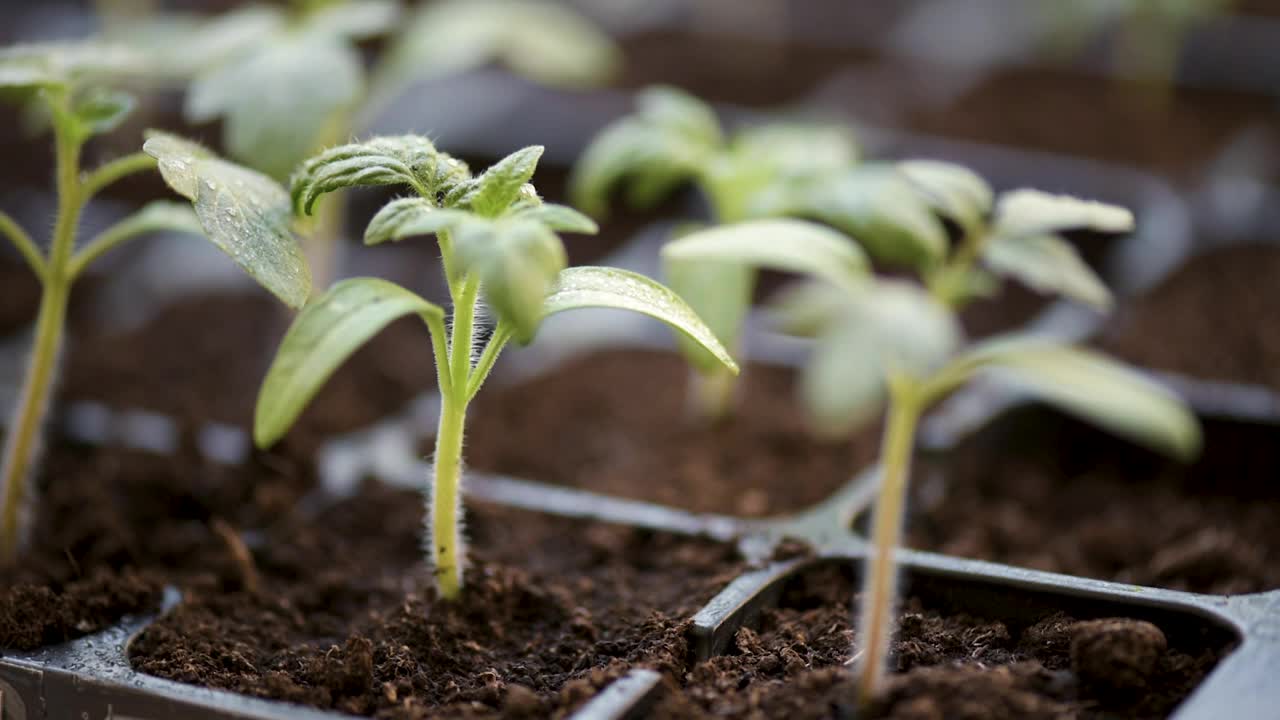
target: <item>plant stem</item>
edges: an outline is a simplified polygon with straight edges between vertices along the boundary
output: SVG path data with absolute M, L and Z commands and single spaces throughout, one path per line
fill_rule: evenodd
M 50 97 L 55 123 L 55 140 L 59 204 L 52 245 L 43 276 L 43 289 L 30 364 L 6 438 L 3 456 L 0 504 L 0 564 L 10 564 L 15 560 L 23 537 L 22 512 L 26 500 L 28 476 L 33 466 L 61 347 L 65 317 L 72 281 L 69 269 L 82 200 L 79 173 L 79 159 L 82 142 L 73 123 L 67 119 L 66 96 Z
M 865 571 L 859 634 L 863 655 L 858 681 L 859 703 L 865 703 L 876 695 L 887 666 L 897 579 L 895 553 L 901 537 L 906 485 L 909 474 L 915 431 L 922 405 L 916 381 L 903 377 L 892 377 L 890 381 L 890 406 L 888 424 L 882 439 L 879 495 L 874 517 L 873 538 L 874 550 Z
M 453 321 L 449 340 L 448 381 L 444 382 L 444 370 L 440 371 L 442 403 L 434 456 L 430 506 L 431 528 L 431 553 L 438 591 L 443 599 L 450 600 L 459 597 L 463 584 L 462 560 L 464 553 L 459 516 L 463 442 L 466 412 L 469 400 L 467 390 L 472 371 L 471 352 L 473 342 L 475 309 L 479 286 L 479 279 L 472 273 L 463 280 L 461 290 L 454 298 Z

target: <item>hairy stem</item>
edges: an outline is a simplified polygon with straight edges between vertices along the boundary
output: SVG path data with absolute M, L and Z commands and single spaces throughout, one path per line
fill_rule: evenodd
M 57 174 L 59 204 L 52 245 L 43 277 L 43 289 L 31 359 L 14 414 L 5 438 L 0 493 L 0 564 L 11 564 L 15 559 L 23 539 L 23 508 L 26 501 L 28 477 L 34 464 L 58 360 L 72 278 L 68 271 L 82 202 L 79 174 L 79 156 L 82 142 L 68 118 L 65 96 L 55 96 L 50 101 L 54 112 Z
M 461 525 L 459 521 L 463 439 L 466 409 L 466 402 L 451 392 L 442 404 L 434 457 L 434 478 L 431 491 L 431 552 L 437 588 L 441 597 L 449 601 L 459 596 L 463 583 Z
M 858 639 L 861 643 L 863 655 L 857 684 L 860 702 L 864 703 L 876 696 L 884 676 L 889 654 L 893 611 L 896 600 L 897 572 L 894 554 L 900 541 L 907 483 L 916 426 L 922 406 L 915 382 L 904 378 L 895 378 L 890 381 L 890 407 L 888 423 L 882 440 L 879 495 L 874 517 L 873 536 L 874 550 L 865 572 Z

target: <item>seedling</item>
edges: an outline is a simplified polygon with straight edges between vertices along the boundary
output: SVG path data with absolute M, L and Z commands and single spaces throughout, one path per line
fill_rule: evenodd
M 777 123 L 748 128 L 727 136 L 710 106 L 675 88 L 656 87 L 639 94 L 637 112 L 610 125 L 588 147 L 575 170 L 571 188 L 576 203 L 593 216 L 604 216 L 610 191 L 624 183 L 630 203 L 641 208 L 658 202 L 683 183 L 693 182 L 705 197 L 711 209 L 711 224 L 718 225 L 775 215 L 784 209 L 782 199 L 791 196 L 791 186 L 812 184 L 847 170 L 858 161 L 858 147 L 849 131 L 832 125 Z M 669 259 L 663 264 L 667 280 L 709 324 L 725 346 L 736 352 L 756 279 L 756 269 L 742 264 Z M 718 419 L 731 412 L 735 384 L 731 375 L 718 369 L 694 378 L 693 407 L 707 418 Z M 694 360 L 703 351 L 684 342 L 680 348 Z M 698 367 L 715 367 L 699 359 Z
M 373 120 L 376 111 L 421 78 L 457 73 L 498 60 L 524 75 L 552 85 L 585 86 L 606 80 L 618 65 L 618 52 L 606 35 L 572 11 L 556 3 L 521 0 L 457 0 L 427 3 L 407 18 L 401 18 L 400 5 L 392 0 L 299 0 L 286 7 L 255 3 L 203 23 L 194 23 L 183 32 L 174 29 L 180 18 L 162 15 L 127 37 L 150 38 L 160 72 L 194 77 L 186 99 L 185 114 L 192 123 L 223 120 L 223 144 L 233 158 L 282 181 L 306 158 L 323 147 L 345 141 Z M 322 204 L 314 219 L 304 228 L 308 253 L 319 287 L 325 287 L 335 271 L 333 257 L 345 223 L 345 205 L 337 198 Z M 394 31 L 386 52 L 367 74 L 356 42 Z
M 988 185 L 968 170 L 944 163 L 915 161 L 884 169 L 864 187 L 882 204 L 861 203 L 867 245 L 885 250 L 920 227 L 942 231 L 934 212 L 954 222 L 963 236 L 955 250 L 918 251 L 933 244 L 916 238 L 914 265 L 923 283 L 872 278 L 850 239 L 838 248 L 827 229 L 818 235 L 814 226 L 795 220 L 758 221 L 689 235 L 663 250 L 669 258 L 742 262 L 818 276 L 779 300 L 774 312 L 787 330 L 817 337 L 802 379 L 802 393 L 818 427 L 833 434 L 855 431 L 889 405 L 879 464 L 879 493 L 872 532 L 873 554 L 866 566 L 859 637 L 863 654 L 857 684 L 863 701 L 874 696 L 881 684 L 887 661 L 896 588 L 895 548 L 900 542 L 907 482 L 917 422 L 926 410 L 978 375 L 991 375 L 1100 426 L 1182 459 L 1197 453 L 1201 438 L 1196 420 L 1176 397 L 1131 369 L 1092 351 L 1070 347 L 1050 338 L 1013 333 L 965 346 L 954 312 L 977 293 L 991 294 L 1001 275 L 1018 279 L 1041 291 L 1058 293 L 1103 308 L 1111 302 L 1105 286 L 1058 233 L 1073 228 L 1122 233 L 1132 228 L 1133 216 L 1122 208 L 1029 190 L 1008 192 L 995 201 Z
M 309 291 L 309 277 L 299 251 L 288 232 L 245 234 L 232 214 L 262 214 L 273 198 L 261 188 L 271 182 L 256 173 L 231 166 L 192 145 L 184 165 L 161 161 L 160 170 L 181 193 L 196 201 L 195 210 L 183 204 L 155 200 L 77 248 L 78 221 L 82 208 L 97 193 L 123 177 L 157 167 L 157 161 L 145 152 L 124 156 L 85 173 L 80 167 L 82 146 L 93 136 L 116 129 L 134 105 L 131 95 L 108 89 L 105 80 L 137 72 L 142 59 L 125 49 L 92 45 L 31 45 L 0 50 L 0 92 L 46 112 L 54 135 L 58 210 L 47 253 L 9 216 L 0 212 L 0 232 L 10 239 L 43 286 L 30 363 L 5 439 L 0 520 L 0 564 L 14 562 L 24 537 L 29 477 L 38 453 L 40 434 L 58 364 L 69 295 L 74 282 L 96 258 L 128 240 L 150 232 L 169 230 L 198 233 L 211 228 L 210 239 L 234 258 L 252 276 L 290 305 L 301 305 Z M 182 142 L 159 134 L 147 142 L 147 149 Z M 198 188 L 191 174 L 198 166 L 207 182 Z M 277 206 L 287 219 L 287 198 L 281 192 Z
M 442 399 L 429 500 L 430 552 L 440 597 L 455 599 L 462 589 L 465 548 L 459 523 L 463 436 L 467 407 L 485 381 L 504 347 L 513 339 L 523 344 L 532 341 L 543 317 L 575 308 L 598 307 L 631 310 L 662 320 L 705 349 L 708 359 L 736 372 L 736 365 L 711 331 L 676 294 L 649 278 L 622 270 L 596 267 L 566 268 L 566 254 L 558 232 L 595 233 L 596 223 L 569 207 L 542 202 L 530 181 L 543 148 L 534 146 L 513 153 L 478 176 L 419 136 L 377 138 L 328 150 L 305 162 L 291 180 L 295 213 L 308 214 L 322 194 L 359 185 L 399 185 L 413 194 L 388 203 L 370 220 L 364 242 L 371 245 L 413 236 L 435 234 L 452 303 L 452 320 L 446 326 L 444 309 L 393 283 L 373 278 L 354 278 L 337 283 L 303 310 L 283 339 L 258 397 L 254 430 L 255 443 L 265 448 L 281 438 L 334 370 L 360 346 L 394 319 L 415 314 L 423 320 L 430 334 Z M 498 318 L 491 334 L 483 341 L 478 315 L 481 296 Z

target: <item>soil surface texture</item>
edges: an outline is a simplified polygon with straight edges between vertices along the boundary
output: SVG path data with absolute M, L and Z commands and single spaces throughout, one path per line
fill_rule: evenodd
M 1178 372 L 1198 378 L 1256 384 L 1280 393 L 1280 325 L 1276 321 L 1280 298 L 1280 243 L 1234 245 L 1194 257 L 1145 295 L 1123 309 L 1111 321 L 1101 341 L 1103 347 L 1125 359 L 1155 369 Z
M 686 664 L 685 620 L 740 569 L 730 547 L 474 504 L 468 518 L 472 557 L 463 600 L 449 603 L 439 600 L 421 563 L 418 539 L 423 504 L 415 494 L 369 485 L 358 497 L 272 528 L 252 550 L 260 578 L 256 590 L 229 593 L 217 588 L 187 587 L 184 602 L 140 635 L 130 648 L 137 669 L 176 680 L 381 718 L 472 717 L 550 717 L 576 706 L 637 663 L 674 673 Z
M 1280 435 L 1275 428 L 1239 423 L 1207 422 L 1202 457 L 1188 466 L 1169 460 L 1042 407 L 1011 411 L 963 445 L 942 464 L 920 463 L 912 481 L 913 504 L 909 508 L 908 543 L 914 547 L 1074 575 L 1200 592 L 1229 594 L 1280 589 L 1280 529 L 1275 522 L 1280 506 L 1275 480 L 1280 473 Z
M 1142 620 L 1129 618 L 1081 619 L 1049 610 L 1023 621 L 982 618 L 913 597 L 904 605 L 894 646 L 893 674 L 888 678 L 882 697 L 858 717 L 911 720 L 1048 718 L 1165 718 L 1217 662 L 1222 647 L 1220 639 L 1181 627 L 1176 635 Z M 855 717 L 853 664 L 846 664 L 858 651 L 857 635 L 851 625 L 852 569 L 825 567 L 803 573 L 788 586 L 778 607 L 764 612 L 756 629 L 739 629 L 732 647 L 723 655 L 693 667 L 671 686 L 652 718 L 753 718 L 830 719 Z
M 740 412 L 719 424 L 700 423 L 688 410 L 687 384 L 691 371 L 678 354 L 616 350 L 583 355 L 527 382 L 507 387 L 486 387 L 469 412 L 467 459 L 472 468 L 699 511 L 755 516 L 799 510 L 826 499 L 876 456 L 879 438 L 878 428 L 870 428 L 851 441 L 825 442 L 815 439 L 806 425 L 791 370 L 752 365 L 742 375 Z

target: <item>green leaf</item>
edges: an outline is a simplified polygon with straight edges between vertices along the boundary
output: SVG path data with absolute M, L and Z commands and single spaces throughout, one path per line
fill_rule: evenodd
M 920 269 L 934 266 L 944 258 L 947 248 L 947 237 L 944 229 L 926 202 L 901 172 L 889 167 L 862 166 L 832 179 L 816 183 L 799 209 L 802 214 L 812 216 L 849 234 L 877 259 L 890 264 Z
M 402 239 L 406 237 L 438 233 L 470 217 L 470 214 L 464 211 L 438 208 L 431 201 L 424 198 L 401 198 L 393 201 L 384 206 L 371 220 L 366 229 L 363 243 L 370 245 Z
M 577 163 L 570 180 L 570 193 L 575 204 L 597 218 L 605 214 L 609 192 L 625 178 L 632 181 L 631 201 L 641 207 L 654 203 L 679 184 L 696 175 L 704 163 L 717 151 L 723 140 L 715 115 L 708 106 L 684 92 L 670 88 L 659 87 L 646 90 L 639 95 L 637 112 L 612 123 L 594 138 Z
M 465 201 L 473 211 L 482 216 L 493 218 L 505 213 L 520 196 L 522 190 L 532 177 L 536 169 L 538 161 L 544 151 L 544 146 L 530 146 L 510 154 L 489 168 L 475 180 L 475 188 L 466 196 Z
M 191 200 L 205 234 L 212 242 L 229 255 L 252 277 L 289 306 L 300 307 L 307 301 L 311 287 L 310 273 L 302 252 L 291 232 L 288 194 L 276 182 L 259 173 L 219 159 L 200 145 L 162 132 L 148 131 L 144 151 L 157 159 L 160 172 L 169 186 L 177 193 Z
M 394 320 L 411 314 L 443 318 L 443 309 L 392 283 L 376 278 L 354 278 L 339 282 L 302 310 L 285 335 L 259 392 L 255 413 L 254 438 L 258 447 L 267 447 L 279 440 L 293 424 L 306 406 L 336 369 L 364 343 Z
M 750 308 L 752 295 L 758 273 L 754 267 L 744 264 L 663 257 L 663 271 L 668 287 L 685 300 L 726 348 L 733 352 L 739 350 L 741 330 Z M 720 370 L 723 366 L 700 344 L 677 331 L 676 338 L 680 351 L 695 368 Z
M 1036 397 L 1069 413 L 1152 448 L 1182 459 L 1192 458 L 1198 453 L 1201 443 L 1200 429 L 1195 417 L 1174 394 L 1132 369 L 1097 353 L 1059 345 L 1043 339 L 1008 337 L 991 340 L 974 347 L 962 360 L 997 374 L 1003 380 Z
M 760 268 L 807 274 L 826 279 L 838 285 L 855 286 L 866 280 L 868 269 L 866 257 L 855 243 L 837 231 L 811 222 L 789 219 L 765 219 L 719 226 L 693 233 L 667 244 L 661 252 L 665 260 L 697 260 L 739 263 Z
M 337 37 L 315 33 L 292 33 L 281 35 L 195 79 L 187 97 L 186 114 L 195 123 L 224 117 L 224 142 L 231 157 L 278 179 L 286 179 L 297 164 L 337 135 L 345 116 L 354 106 L 363 91 L 363 69 L 357 50 Z
M 682 299 L 668 288 L 645 276 L 619 269 L 588 266 L 569 268 L 560 272 L 555 286 L 544 302 L 544 314 L 548 316 L 563 311 L 587 307 L 622 309 L 642 313 L 666 323 L 703 347 L 720 364 L 737 374 L 739 367 L 710 329 Z
M 750 127 L 736 134 L 731 144 L 731 152 L 753 164 L 767 168 L 768 173 L 788 179 L 823 176 L 849 168 L 858 162 L 860 153 L 858 144 L 851 130 L 842 126 L 785 122 Z
M 102 88 L 92 88 L 74 101 L 73 111 L 87 135 L 108 133 L 117 128 L 134 108 L 136 101 L 132 95 L 124 92 L 107 90 Z
M 113 231 L 122 231 L 129 235 L 134 235 L 165 230 L 204 235 L 204 230 L 197 215 L 189 204 L 165 200 L 156 200 L 150 202 L 141 209 L 127 217 L 112 227 Z
M 309 214 L 317 198 L 326 192 L 358 186 L 407 185 L 425 197 L 431 197 L 465 183 L 470 176 L 466 165 L 438 150 L 427 138 L 414 135 L 376 137 L 366 141 L 339 146 L 325 151 L 303 163 L 291 178 L 291 191 L 293 206 L 297 214 Z
M 377 96 L 383 100 L 420 79 L 456 74 L 494 62 L 502 63 L 521 75 L 552 86 L 585 87 L 599 85 L 614 74 L 622 56 L 608 36 L 577 13 L 560 4 L 541 0 L 453 0 L 424 4 L 406 23 L 389 50 L 377 84 Z
M 996 236 L 989 239 L 982 251 L 982 261 L 990 269 L 1002 275 L 1013 277 L 1039 292 L 1060 294 L 1101 310 L 1108 310 L 1112 303 L 1111 294 L 1102 281 L 1080 257 L 1074 246 L 1056 235 L 1044 234 L 1034 236 L 1015 238 Z
M 1028 189 L 1005 192 L 998 201 L 992 230 L 993 234 L 1013 238 L 1033 236 L 1075 229 L 1112 233 L 1130 232 L 1134 226 L 1134 218 L 1130 211 L 1119 206 L 1084 200 L 1069 196 L 1051 194 Z
M 931 208 L 940 214 L 954 220 L 967 230 L 974 231 L 981 228 L 993 205 L 993 193 L 989 185 L 978 175 L 965 167 L 946 162 L 927 160 L 911 160 L 898 163 L 897 167 L 924 195 Z
M 574 209 L 567 206 L 551 203 L 545 203 L 521 210 L 515 217 L 523 219 L 534 220 L 557 232 L 562 232 L 582 234 L 596 234 L 599 226 L 590 218 Z
M 121 45 L 87 42 L 74 43 L 46 43 L 17 45 L 0 49 L 0 90 L 28 91 L 40 88 L 69 88 L 82 83 L 113 80 L 143 74 L 147 66 L 147 58 L 142 54 Z
M 524 345 L 531 341 L 543 317 L 543 301 L 555 282 L 557 275 L 567 266 L 567 256 L 560 238 L 546 226 L 534 221 L 518 219 L 489 220 L 470 218 L 457 223 L 451 230 L 463 271 L 478 273 L 485 299 L 501 318 L 512 326 L 516 340 Z
M 833 434 L 850 432 L 878 413 L 885 394 L 885 381 L 891 372 L 926 378 L 944 364 L 961 342 L 961 332 L 954 316 L 917 285 L 896 281 L 879 281 L 854 289 L 813 289 L 784 296 L 774 307 L 774 315 L 789 327 L 819 332 L 813 356 L 802 380 L 802 396 L 820 431 Z
M 311 13 L 305 18 L 305 31 L 353 39 L 364 39 L 384 34 L 393 29 L 400 14 L 400 6 L 392 0 L 347 0 L 343 2 L 330 4 Z

